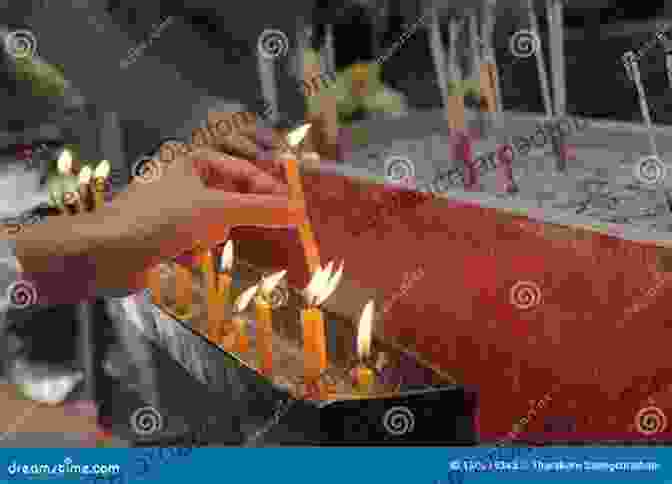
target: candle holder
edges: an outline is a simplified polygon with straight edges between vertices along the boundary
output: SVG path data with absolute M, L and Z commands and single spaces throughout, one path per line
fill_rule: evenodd
M 194 277 L 193 314 L 190 320 L 177 319 L 161 304 L 155 326 L 160 333 L 154 337 L 159 346 L 194 378 L 218 395 L 218 420 L 237 423 L 217 425 L 221 428 L 240 428 L 243 445 L 472 445 L 478 442 L 476 425 L 477 401 L 476 391 L 457 384 L 455 380 L 423 363 L 402 348 L 373 337 L 369 355 L 364 359 L 353 356 L 352 344 L 357 332 L 356 323 L 323 310 L 329 360 L 317 383 L 304 378 L 303 335 L 299 313 L 305 304 L 303 291 L 288 286 L 288 304 L 273 310 L 272 322 L 274 371 L 270 377 L 259 370 L 261 363 L 257 357 L 258 331 L 253 303 L 245 314 L 249 324 L 249 352 L 232 353 L 209 338 L 207 333 L 206 288 Z M 234 296 L 252 288 L 268 272 L 237 260 L 233 288 Z M 366 392 L 359 392 L 353 387 L 351 372 L 362 363 L 371 370 L 375 381 Z M 210 443 L 231 442 L 230 429 L 217 435 L 209 434 Z M 165 266 L 163 294 L 170 294 L 170 266 Z M 374 364 L 385 359 L 385 365 Z

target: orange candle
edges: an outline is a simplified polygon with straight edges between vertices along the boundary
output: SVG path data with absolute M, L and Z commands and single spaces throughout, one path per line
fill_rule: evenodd
M 273 357 L 272 344 L 273 340 L 272 321 L 271 307 L 269 303 L 265 301 L 260 297 L 255 298 L 256 320 L 256 341 L 257 351 L 259 355 L 260 367 L 260 372 L 267 376 L 271 376 L 273 372 Z
M 322 311 L 317 308 L 308 308 L 301 311 L 301 318 L 303 330 L 304 356 L 304 376 L 307 383 L 318 381 L 323 372 L 327 367 L 327 357 L 324 321 Z
M 146 282 L 146 287 L 151 290 L 152 297 L 152 301 L 155 305 L 160 306 L 162 299 L 161 283 L 160 270 L 160 266 L 158 265 L 154 267 L 149 269 L 145 272 Z
M 227 328 L 224 327 L 226 306 L 230 296 L 230 290 L 232 279 L 230 275 L 226 273 L 219 273 L 215 282 L 214 278 L 215 276 L 213 272 L 212 281 L 208 281 L 208 338 L 215 343 L 221 343 L 220 338 L 223 336 L 222 331 Z
M 282 155 L 286 165 L 286 172 L 290 195 L 290 199 L 298 202 L 305 210 L 305 198 L 302 186 L 297 158 L 296 154 L 290 151 Z M 320 267 L 320 262 L 318 246 L 306 211 L 306 219 L 299 226 L 299 235 L 303 247 L 304 253 L 309 268 L 312 274 Z M 310 129 L 311 124 L 306 124 L 288 134 L 288 144 L 292 149 L 301 143 Z
M 234 344 L 233 351 L 239 354 L 243 354 L 249 352 L 249 339 L 246 327 L 247 323 L 246 319 L 239 315 L 233 316 L 233 322 L 236 333 L 236 336 Z
M 190 319 L 192 315 L 192 293 L 193 289 L 192 278 L 192 274 L 190 268 L 184 267 L 176 262 L 175 265 L 176 302 L 176 317 L 179 319 Z

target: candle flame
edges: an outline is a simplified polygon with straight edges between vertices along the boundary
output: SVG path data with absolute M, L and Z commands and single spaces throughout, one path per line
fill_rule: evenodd
M 233 266 L 234 258 L 234 249 L 233 240 L 229 239 L 225 245 L 223 249 L 222 254 L 220 261 L 220 272 L 224 272 L 231 271 Z
M 288 270 L 283 270 L 276 273 L 263 278 L 260 284 L 260 289 L 263 296 L 267 296 L 271 293 L 286 274 Z
M 244 311 L 257 293 L 259 288 L 259 284 L 255 284 L 257 285 L 252 286 L 246 290 L 238 296 L 234 303 L 234 312 L 239 313 Z
M 59 158 L 57 164 L 58 172 L 63 175 L 70 175 L 72 168 L 72 161 L 73 163 L 72 155 L 68 149 L 64 149 Z
M 98 165 L 95 170 L 94 174 L 94 178 L 106 178 L 109 174 L 111 169 L 110 164 L 107 160 L 102 160 Z
M 342 262 L 338 270 L 329 280 L 321 294 L 317 302 L 318 306 L 324 303 L 335 291 L 339 284 L 343 274 L 344 266 L 344 262 Z
M 90 167 L 88 165 L 83 167 L 79 174 L 79 183 L 82 184 L 88 184 L 90 181 L 92 175 L 92 171 Z
M 334 264 L 332 260 L 324 268 L 320 267 L 316 271 L 307 287 L 303 291 L 307 304 L 312 307 L 321 305 L 335 290 L 342 276 L 344 263 L 343 262 L 336 274 L 332 274 Z
M 374 312 L 374 301 L 370 300 L 363 309 L 360 320 L 357 338 L 358 357 L 363 360 L 368 357 L 370 353 L 372 334 L 372 327 Z
M 300 144 L 304 139 L 308 132 L 311 127 L 310 123 L 304 125 L 290 132 L 287 136 L 287 140 L 290 147 L 294 148 Z

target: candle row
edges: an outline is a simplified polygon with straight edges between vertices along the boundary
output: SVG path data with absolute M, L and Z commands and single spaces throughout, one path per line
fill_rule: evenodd
M 60 201 L 56 200 L 55 207 L 61 213 L 66 212 L 71 215 L 75 215 L 81 212 L 94 210 L 103 207 L 107 184 L 107 178 L 110 172 L 110 165 L 108 161 L 104 160 L 99 163 L 93 173 L 89 166 L 85 166 L 80 169 L 78 176 L 78 188 L 74 191 L 71 183 L 74 176 L 73 169 L 73 160 L 72 155 L 69 150 L 64 149 L 57 162 L 58 173 L 64 178 L 64 185 L 67 187 Z

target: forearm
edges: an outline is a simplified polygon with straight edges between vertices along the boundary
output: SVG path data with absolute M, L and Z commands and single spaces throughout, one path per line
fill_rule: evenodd
M 51 217 L 42 223 L 26 227 L 13 236 L 16 256 L 22 271 L 22 278 L 34 285 L 40 305 L 66 304 L 102 295 L 123 295 L 141 287 L 138 276 L 133 276 L 131 266 L 125 260 L 134 258 L 129 254 L 124 254 L 119 241 L 130 239 L 127 235 L 128 225 L 118 216 L 96 212 L 80 214 L 76 217 Z

